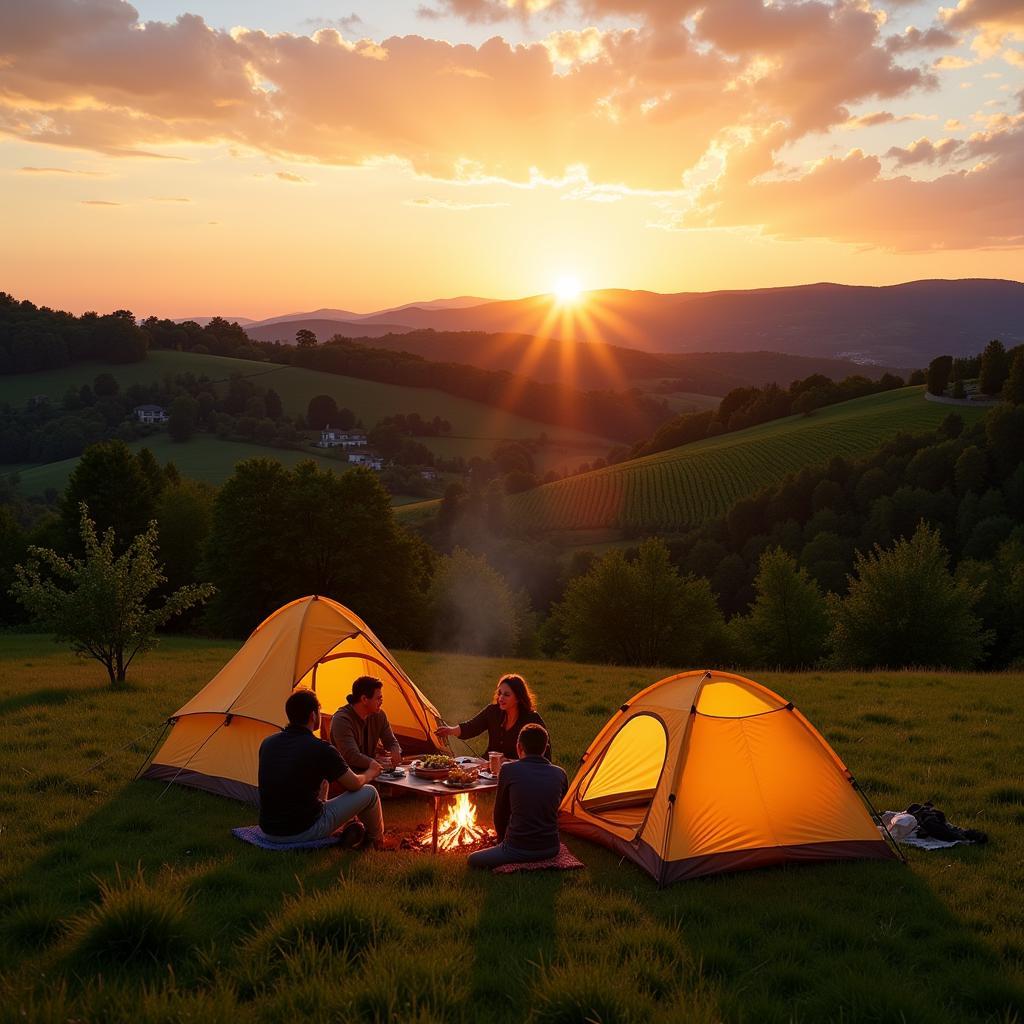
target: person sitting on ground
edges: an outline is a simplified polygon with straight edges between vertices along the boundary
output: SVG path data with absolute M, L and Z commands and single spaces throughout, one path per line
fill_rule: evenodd
M 455 736 L 466 739 L 475 737 L 486 731 L 488 735 L 488 751 L 500 751 L 507 760 L 517 759 L 517 742 L 521 731 L 526 725 L 535 724 L 544 729 L 545 723 L 536 710 L 534 697 L 523 677 L 516 674 L 507 674 L 499 679 L 493 703 L 485 707 L 473 718 L 456 726 L 443 725 L 435 730 L 439 737 Z M 549 745 L 539 753 L 550 759 L 551 753 Z
M 478 868 L 492 868 L 504 864 L 547 860 L 557 856 L 560 846 L 557 822 L 558 808 L 568 789 L 567 775 L 562 768 L 553 764 L 543 755 L 548 746 L 548 733 L 542 726 L 530 723 L 521 728 L 517 745 L 518 761 L 503 765 L 500 772 L 494 807 L 494 825 L 498 841 L 496 846 L 469 854 L 468 865 Z
M 331 722 L 331 741 L 348 765 L 359 771 L 376 764 L 378 769 L 396 767 L 401 763 L 402 752 L 383 709 L 383 681 L 370 676 L 361 676 L 354 681 L 351 692 L 346 698 L 346 704 L 335 713 Z M 378 762 L 378 746 L 382 747 L 390 761 Z
M 265 739 L 259 749 L 258 783 L 260 802 L 260 828 L 269 841 L 280 844 L 308 842 L 330 836 L 357 815 L 365 831 L 365 841 L 378 850 L 393 848 L 393 843 L 384 837 L 382 810 L 376 789 L 369 784 L 379 773 L 380 767 L 374 763 L 359 775 L 352 771 L 335 748 L 314 735 L 319 726 L 320 702 L 312 691 L 300 689 L 293 692 L 284 704 L 289 724 L 284 730 Z M 338 780 L 344 792 L 333 799 L 326 799 L 328 783 Z M 363 832 L 356 824 L 351 831 Z

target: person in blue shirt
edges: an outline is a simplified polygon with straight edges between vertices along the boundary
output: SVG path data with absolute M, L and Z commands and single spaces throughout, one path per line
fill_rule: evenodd
M 568 789 L 567 775 L 561 767 L 553 765 L 543 754 L 548 747 L 548 733 L 544 727 L 536 724 L 525 724 L 519 732 L 517 744 L 518 760 L 505 763 L 500 771 L 494 807 L 494 824 L 498 841 L 496 846 L 469 854 L 468 865 L 477 868 L 492 868 L 503 864 L 545 860 L 555 857 L 559 853 L 560 843 L 557 822 L 558 808 Z

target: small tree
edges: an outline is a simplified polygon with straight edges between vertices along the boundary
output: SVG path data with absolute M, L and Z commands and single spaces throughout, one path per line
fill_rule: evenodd
M 123 684 L 127 670 L 135 656 L 153 648 L 157 644 L 156 630 L 174 616 L 211 596 L 215 588 L 208 584 L 182 586 L 156 608 L 147 607 L 147 597 L 166 580 L 157 561 L 157 524 L 155 520 L 117 556 L 114 530 L 108 529 L 100 539 L 84 502 L 80 506 L 84 558 L 64 556 L 52 550 L 34 546 L 29 548 L 29 561 L 15 567 L 17 578 L 9 593 L 25 607 L 43 629 L 55 633 L 58 641 L 69 642 L 77 655 L 96 659 L 106 667 L 112 687 Z
M 316 346 L 318 341 L 316 334 L 311 330 L 304 328 L 297 331 L 296 336 L 297 345 L 301 348 L 311 348 Z
M 434 642 L 442 649 L 497 656 L 514 654 L 519 642 L 522 626 L 522 608 L 504 578 L 481 557 L 457 547 L 452 555 L 439 560 L 427 598 L 434 625 Z
M 967 668 L 980 661 L 991 637 L 973 610 L 982 595 L 982 588 L 954 578 L 948 570 L 948 554 L 941 543 L 938 531 L 922 521 L 910 540 L 900 539 L 890 550 L 876 545 L 870 554 L 858 553 L 846 599 L 828 598 L 833 617 L 831 640 L 837 664 L 857 668 L 920 666 Z
M 732 620 L 731 627 L 735 630 L 746 659 L 752 664 L 794 669 L 812 665 L 823 656 L 828 628 L 827 606 L 818 586 L 805 569 L 799 567 L 793 557 L 780 548 L 766 550 L 760 557 L 758 574 L 754 583 L 757 596 L 748 616 Z
M 927 392 L 937 396 L 943 395 L 950 378 L 953 366 L 953 360 L 952 356 L 945 355 L 937 357 L 930 362 L 927 373 Z
M 1007 378 L 1004 384 L 1002 396 L 1004 400 L 1016 405 L 1024 404 L 1024 346 L 1019 346 L 1014 352 Z
M 172 439 L 176 442 L 185 442 L 191 438 L 195 430 L 199 412 L 199 403 L 188 395 L 180 395 L 173 402 L 170 408 L 168 423 L 168 431 Z
M 999 395 L 1008 377 L 1010 367 L 1006 349 L 1000 340 L 994 339 L 988 343 L 981 357 L 981 363 L 978 389 L 984 394 L 991 396 Z
M 334 397 L 327 395 L 318 395 L 309 400 L 306 417 L 310 429 L 321 430 L 333 423 L 337 424 L 338 407 Z
M 721 614 L 706 578 L 682 577 L 671 563 L 666 545 L 658 538 L 643 542 L 634 561 L 628 561 L 622 552 L 615 550 L 597 561 L 586 574 L 571 580 L 562 602 L 553 609 L 561 635 L 565 636 L 569 655 L 574 659 L 636 665 L 697 663 L 719 643 L 724 630 Z

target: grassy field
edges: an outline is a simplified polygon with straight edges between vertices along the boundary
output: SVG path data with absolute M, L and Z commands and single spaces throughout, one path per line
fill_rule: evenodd
M 991 844 L 932 853 L 909 850 L 909 864 L 866 862 L 773 869 L 682 883 L 662 892 L 635 867 L 584 841 L 569 840 L 586 865 L 584 871 L 500 876 L 469 874 L 462 859 L 409 853 L 267 853 L 236 842 L 228 829 L 255 819 L 251 808 L 214 796 L 132 778 L 163 719 L 206 682 L 233 653 L 235 644 L 169 639 L 140 665 L 127 692 L 111 692 L 93 663 L 77 662 L 42 637 L 0 637 L 0 835 L 0 1021 L 267 1022 L 271 1021 L 618 1022 L 1017 1022 L 1024 1002 L 1024 908 L 1020 896 L 1024 814 L 1024 677 L 896 673 L 764 675 L 760 679 L 793 700 L 827 736 L 880 808 L 931 797 L 958 823 L 988 830 Z M 658 671 L 528 661 L 520 666 L 537 690 L 559 760 L 571 773 L 588 741 L 625 697 L 661 675 Z M 399 660 L 451 721 L 476 709 L 488 698 L 507 661 L 409 652 Z M 393 799 L 384 805 L 389 825 L 404 830 L 426 819 L 426 803 Z
M 855 456 L 869 452 L 901 431 L 933 430 L 952 410 L 969 422 L 984 415 L 984 410 L 945 406 L 924 401 L 921 386 L 874 395 L 819 410 L 810 417 L 794 416 L 553 483 L 509 499 L 509 517 L 521 525 L 546 530 L 571 530 L 631 527 L 681 529 L 724 513 L 733 503 L 805 466 L 825 463 L 834 455 Z

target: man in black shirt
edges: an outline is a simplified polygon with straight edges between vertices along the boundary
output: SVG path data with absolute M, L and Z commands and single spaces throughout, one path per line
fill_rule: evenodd
M 320 706 L 318 698 L 312 691 L 301 689 L 293 692 L 284 705 L 289 724 L 283 731 L 264 740 L 259 751 L 260 827 L 268 840 L 280 844 L 311 841 L 331 835 L 357 814 L 366 829 L 366 840 L 378 849 L 388 848 L 383 833 L 383 819 L 377 791 L 369 784 L 380 771 L 379 765 L 371 765 L 361 774 L 353 773 L 336 749 L 313 735 L 319 726 Z M 330 801 L 326 799 L 328 783 L 338 780 L 345 792 Z
M 548 747 L 548 733 L 541 725 L 527 724 L 520 731 L 517 746 L 518 760 L 503 765 L 500 772 L 494 808 L 494 823 L 498 841 L 496 846 L 470 854 L 468 862 L 471 867 L 492 868 L 503 864 L 545 860 L 555 857 L 560 848 L 557 820 L 558 808 L 568 788 L 568 780 L 564 771 L 542 755 Z

